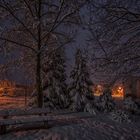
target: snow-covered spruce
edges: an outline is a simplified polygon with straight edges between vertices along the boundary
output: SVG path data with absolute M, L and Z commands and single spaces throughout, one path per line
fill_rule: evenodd
M 89 103 L 87 103 L 84 108 L 84 112 L 89 112 L 91 114 L 96 115 L 96 110 L 93 104 Z
M 132 113 L 137 114 L 140 112 L 140 110 L 137 103 L 135 101 L 131 96 L 127 97 L 126 97 L 123 102 L 124 108 L 126 110 Z
M 70 90 L 70 94 L 71 100 L 70 109 L 76 111 L 81 111 L 96 112 L 92 110 L 92 109 L 94 98 L 92 94 L 92 90 L 91 88 L 93 84 L 92 83 L 90 79 L 89 69 L 87 65 L 87 61 L 86 58 L 83 53 L 79 48 L 76 52 L 75 59 L 75 65 L 71 73 L 70 77 L 72 80 L 69 90 Z
M 63 47 L 57 49 L 53 47 L 48 47 L 48 50 L 45 57 L 43 65 L 44 78 L 43 82 L 43 86 L 44 102 L 44 107 L 52 109 L 62 109 L 68 107 L 69 104 L 67 90 L 66 78 L 65 69 L 65 51 Z
M 100 111 L 106 112 L 110 112 L 115 109 L 115 104 L 113 99 L 111 95 L 111 90 L 110 89 L 106 89 L 103 93 L 104 94 L 100 96 L 98 102 L 96 103 L 97 107 Z
M 133 121 L 132 120 L 129 113 L 125 111 L 121 110 L 115 110 L 109 114 L 109 118 L 120 123 L 125 122 L 129 123 Z

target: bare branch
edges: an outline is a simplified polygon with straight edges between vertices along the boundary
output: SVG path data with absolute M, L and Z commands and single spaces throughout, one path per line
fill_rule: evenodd
M 27 48 L 31 50 L 36 53 L 38 52 L 33 48 L 27 45 L 23 44 L 20 43 L 6 38 L 0 37 L 0 40 L 6 41 L 14 44 L 20 46 Z
M 30 12 L 32 16 L 33 18 L 34 16 L 34 14 L 30 6 L 26 0 L 23 0 Z
M 4 9 L 12 15 L 14 19 L 20 23 L 32 37 L 37 41 L 36 37 L 34 35 L 30 30 L 31 29 L 28 29 L 24 23 L 14 14 L 8 4 L 7 5 L 5 1 L 5 6 L 1 5 L 0 6 L 0 7 Z

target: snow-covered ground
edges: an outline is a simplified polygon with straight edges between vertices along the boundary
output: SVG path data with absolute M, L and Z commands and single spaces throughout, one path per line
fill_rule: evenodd
M 0 136 L 0 140 L 140 140 L 140 121 L 139 117 L 137 118 L 135 122 L 129 124 L 125 123 L 120 124 L 122 123 L 115 122 L 109 119 L 109 116 L 106 114 L 98 114 L 95 116 L 93 116 L 87 113 L 74 113 L 70 114 L 66 114 L 65 116 L 60 116 L 61 121 L 60 119 L 54 122 L 49 122 L 51 127 L 47 129 L 40 129 L 24 131 L 20 131 L 8 133 Z
M 64 115 L 58 115 L 57 118 L 59 118 L 55 121 L 49 121 L 49 124 L 50 128 L 46 129 L 38 129 L 30 130 L 30 129 L 22 131 L 15 131 L 19 126 L 14 126 L 10 127 L 11 131 L 12 129 L 13 131 L 4 135 L 0 135 L 0 140 L 140 140 L 140 116 L 135 117 L 134 121 L 131 123 L 119 123 L 111 120 L 109 116 L 109 114 L 97 113 L 97 115 L 91 115 L 87 113 L 67 113 Z M 0 104 L 0 109 L 9 108 L 14 108 L 16 107 L 21 108 L 25 107 L 24 100 L 23 98 L 17 98 L 11 102 L 10 98 L 7 98 L 1 97 Z

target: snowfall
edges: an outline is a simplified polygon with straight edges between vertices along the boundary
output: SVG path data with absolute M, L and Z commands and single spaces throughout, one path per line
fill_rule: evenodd
M 108 113 L 98 113 L 95 115 L 90 114 L 85 112 L 78 112 L 80 113 L 67 111 L 61 111 L 65 113 L 60 113 L 60 115 L 57 115 L 52 113 L 50 117 L 54 117 L 58 118 L 52 121 L 48 121 L 48 127 L 44 128 L 44 127 L 35 128 L 42 124 L 31 124 L 30 123 L 31 128 L 33 125 L 35 129 L 30 129 L 29 126 L 10 126 L 9 129 L 11 131 L 3 135 L 0 135 L 0 140 L 140 140 L 140 116 L 133 116 L 133 121 L 129 123 L 124 122 L 120 123 L 115 121 L 110 118 L 110 114 Z M 5 105 L 2 106 L 4 107 L 0 106 L 0 109 L 4 109 Z M 27 129 L 21 130 L 22 127 Z

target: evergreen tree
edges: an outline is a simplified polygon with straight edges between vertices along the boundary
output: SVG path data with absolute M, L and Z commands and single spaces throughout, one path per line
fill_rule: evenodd
M 79 48 L 76 52 L 75 59 L 75 66 L 71 73 L 70 77 L 72 80 L 69 90 L 70 90 L 71 103 L 70 107 L 72 110 L 79 111 L 86 111 L 88 110 L 84 108 L 87 106 L 88 107 L 90 106 L 92 109 L 93 103 L 93 98 L 94 100 L 92 93 L 92 88 L 91 88 L 93 85 L 90 79 L 90 77 L 89 70 L 87 65 L 87 61 L 86 57 L 85 57 L 80 49 Z M 90 103 L 90 105 L 86 105 Z
M 46 54 L 46 57 L 45 62 L 43 65 L 44 77 L 43 84 L 44 102 L 44 106 L 53 109 L 59 109 L 66 108 L 68 105 L 67 87 L 66 81 L 65 64 L 65 51 L 63 47 L 57 49 L 53 47 L 51 48 L 49 48 Z
M 112 111 L 115 107 L 115 104 L 111 95 L 111 90 L 110 89 L 106 89 L 103 93 L 103 95 L 101 95 L 97 104 L 97 106 L 99 110 L 104 112 L 108 112 Z

